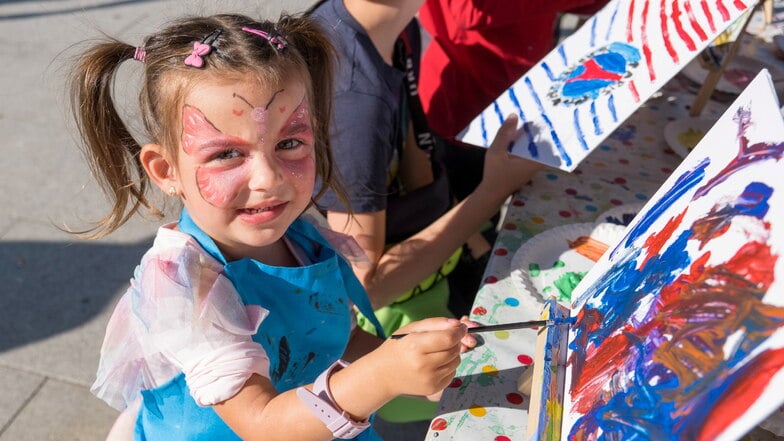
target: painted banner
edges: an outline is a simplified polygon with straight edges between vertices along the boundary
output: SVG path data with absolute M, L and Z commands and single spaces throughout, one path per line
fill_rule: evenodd
M 784 124 L 769 73 L 763 69 L 628 226 L 624 238 L 603 255 L 575 290 L 571 316 L 575 322 L 569 337 L 562 440 L 631 439 L 674 440 L 736 440 L 764 420 L 763 427 L 781 434 L 784 430 L 779 409 L 784 399 L 784 242 Z
M 751 0 L 613 0 L 546 56 L 483 111 L 457 137 L 465 143 L 488 147 L 506 116 L 516 114 L 519 118 L 520 137 L 513 146 L 512 153 L 570 172 L 604 139 L 653 94 L 757 1 Z

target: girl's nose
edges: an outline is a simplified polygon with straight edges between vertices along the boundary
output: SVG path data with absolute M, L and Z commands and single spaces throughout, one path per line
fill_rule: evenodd
M 282 178 L 282 172 L 280 167 L 275 158 L 263 153 L 253 157 L 251 163 L 249 181 L 249 186 L 251 190 L 270 190 L 276 187 Z

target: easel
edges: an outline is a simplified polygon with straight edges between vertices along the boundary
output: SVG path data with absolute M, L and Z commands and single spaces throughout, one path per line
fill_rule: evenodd
M 528 421 L 525 439 L 560 441 L 562 423 L 565 371 L 569 326 L 564 324 L 539 328 L 533 364 L 518 378 L 518 390 L 529 397 Z M 569 318 L 569 310 L 558 303 L 555 298 L 547 299 L 541 318 L 546 319 L 554 318 L 565 321 Z
M 694 117 L 698 117 L 701 113 L 714 91 L 726 68 L 740 46 L 741 40 L 750 21 L 753 15 L 754 11 L 762 5 L 764 1 L 759 1 L 755 7 L 750 9 L 740 16 L 738 20 L 743 20 L 742 24 L 739 29 L 733 32 L 734 36 L 730 35 L 731 42 L 719 65 L 711 68 L 703 84 L 700 88 L 689 110 L 689 116 Z

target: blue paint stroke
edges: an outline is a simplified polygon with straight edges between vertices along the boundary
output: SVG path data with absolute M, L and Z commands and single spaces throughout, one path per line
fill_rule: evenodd
M 598 19 L 597 21 L 595 14 L 592 19 L 590 37 L 590 46 L 595 48 L 596 32 L 597 25 Z
M 569 62 L 567 57 L 566 54 L 564 45 L 559 45 L 558 50 L 558 52 L 565 67 L 569 65 Z
M 614 101 L 614 95 L 610 95 L 608 99 L 608 110 L 610 111 L 613 122 L 618 122 L 618 120 L 615 106 Z
M 619 8 L 620 2 L 615 2 L 615 8 L 611 16 L 610 22 L 607 28 L 607 31 L 605 35 L 605 42 L 610 40 L 611 31 L 612 31 L 614 24 Z
M 499 125 L 503 125 L 504 121 L 505 121 L 505 117 L 497 101 L 493 101 L 493 106 L 494 112 L 499 121 Z
M 528 137 L 529 141 L 528 148 L 529 153 L 533 159 L 539 156 L 538 152 L 538 148 L 534 140 L 533 134 L 531 132 L 530 127 L 527 123 L 526 117 L 521 105 L 515 93 L 513 88 L 508 88 L 509 97 L 516 109 L 521 123 L 524 131 Z
M 480 113 L 480 124 L 481 134 L 483 141 L 483 145 L 488 146 L 489 145 L 488 136 L 485 119 L 484 114 L 483 112 L 481 115 Z
M 654 204 L 637 224 L 629 233 L 626 240 L 626 246 L 631 247 L 635 240 L 650 229 L 651 225 L 656 222 L 663 213 L 675 202 L 687 192 L 700 183 L 705 178 L 705 170 L 710 163 L 710 158 L 705 158 L 692 170 L 686 172 L 677 179 L 672 188 L 668 190 L 662 198 Z
M 550 134 L 557 149 L 567 167 L 572 166 L 572 160 L 564 148 L 552 123 L 546 113 L 541 100 L 536 91 L 529 77 L 524 77 L 524 81 L 532 97 L 537 105 L 541 115 L 550 130 Z
M 544 62 L 541 62 L 541 66 L 547 75 L 550 81 L 555 81 L 557 78 L 553 73 L 550 68 L 548 64 Z
M 591 113 L 594 130 L 594 134 L 598 136 L 602 135 L 603 132 L 601 128 L 599 119 L 598 115 L 596 111 L 596 106 L 595 101 L 592 101 L 590 105 L 590 113 Z
M 573 113 L 573 117 L 576 134 L 579 141 L 582 147 L 585 151 L 589 150 L 589 146 L 587 145 L 583 131 L 580 125 L 579 118 L 579 107 L 575 107 Z

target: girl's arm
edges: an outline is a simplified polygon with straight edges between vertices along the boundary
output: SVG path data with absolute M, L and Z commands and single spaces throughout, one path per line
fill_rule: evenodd
M 460 361 L 460 341 L 466 334 L 466 327 L 455 319 L 433 318 L 409 324 L 400 330 L 411 334 L 396 340 L 385 340 L 376 349 L 335 373 L 329 378 L 328 383 L 336 403 L 356 421 L 363 421 L 388 401 L 399 395 L 432 395 L 442 390 L 449 384 Z M 235 396 L 213 406 L 222 419 L 244 440 L 332 440 L 334 436 L 319 419 L 312 414 L 293 389 L 279 394 L 268 378 L 254 374 Z
M 467 241 L 470 236 L 479 231 L 482 225 L 496 213 L 510 194 L 522 187 L 542 166 L 534 162 L 509 154 L 507 148 L 515 137 L 517 117 L 512 116 L 503 124 L 492 144 L 486 152 L 483 179 L 474 192 L 425 229 L 404 241 L 385 250 L 386 211 L 355 214 L 351 217 L 346 213 L 330 211 L 326 215 L 331 228 L 353 236 L 368 256 L 372 265 L 354 265 L 355 273 L 366 289 L 375 309 L 388 304 L 402 293 L 411 289 L 426 277 L 436 271 L 453 252 Z

